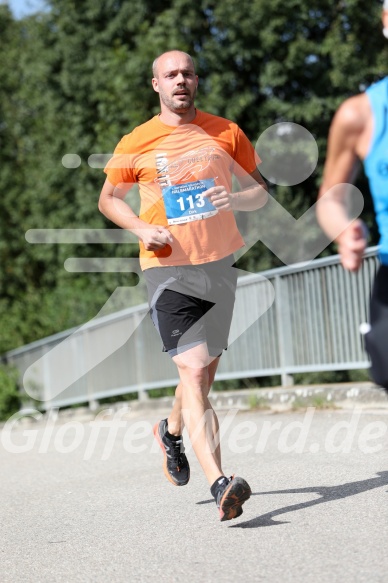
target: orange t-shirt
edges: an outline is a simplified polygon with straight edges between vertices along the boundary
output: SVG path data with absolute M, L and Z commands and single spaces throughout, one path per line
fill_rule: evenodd
M 215 211 L 213 205 L 201 197 L 201 192 L 213 185 L 222 185 L 232 191 L 232 174 L 238 178 L 253 172 L 260 161 L 253 147 L 244 133 L 236 124 L 226 119 L 196 110 L 196 117 L 191 123 L 175 127 L 164 125 L 157 116 L 136 128 L 119 142 L 111 159 L 105 169 L 108 179 L 113 185 L 122 187 L 138 183 L 141 202 L 139 218 L 148 223 L 168 227 L 174 239 L 173 243 L 158 251 L 147 251 L 140 241 L 140 263 L 143 270 L 157 266 L 199 264 L 222 259 L 243 246 L 244 242 L 238 230 L 233 211 Z

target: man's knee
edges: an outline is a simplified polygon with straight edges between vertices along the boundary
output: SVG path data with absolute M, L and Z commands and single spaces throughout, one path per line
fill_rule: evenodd
M 204 369 L 207 369 L 212 359 L 209 356 L 206 343 L 201 343 L 191 348 L 179 353 L 175 356 L 172 357 L 172 359 L 180 371 L 190 373 L 190 370 L 197 371 Z
M 187 366 L 178 366 L 178 371 L 184 387 L 188 386 L 201 388 L 204 387 L 204 388 L 208 387 L 209 381 L 209 372 L 207 367 L 195 368 Z

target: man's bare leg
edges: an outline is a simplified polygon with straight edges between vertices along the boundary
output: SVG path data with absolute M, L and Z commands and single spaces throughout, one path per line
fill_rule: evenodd
M 180 382 L 177 388 L 178 398 L 170 415 L 172 425 L 175 421 L 175 428 L 182 432 L 183 423 L 179 419 L 183 418 L 186 427 L 195 453 L 209 483 L 211 492 L 216 502 L 221 521 L 229 520 L 240 516 L 243 511 L 242 506 L 252 493 L 248 483 L 241 477 L 226 478 L 222 470 L 219 437 L 219 426 L 217 417 L 208 398 L 208 394 L 219 362 L 219 358 L 213 359 L 209 358 L 206 344 L 201 344 L 174 357 L 173 360 L 177 366 L 180 378 Z M 176 469 L 172 466 L 169 471 L 165 471 L 167 478 L 177 485 L 184 485 L 179 479 L 179 474 L 171 480 L 171 473 Z M 168 444 L 169 449 L 174 447 L 170 439 L 166 433 L 164 439 L 169 439 Z M 159 426 L 167 426 L 166 421 L 161 421 Z M 159 442 L 161 437 L 159 432 Z
M 184 422 L 190 437 L 194 451 L 210 485 L 214 483 L 220 476 L 224 475 L 221 466 L 221 460 L 219 438 L 219 426 L 217 417 L 207 397 L 220 359 L 209 359 L 206 344 L 201 344 L 174 357 L 173 360 L 177 366 L 180 378 L 181 405 Z
M 168 418 L 168 429 L 169 433 L 176 436 L 180 436 L 182 433 L 184 424 L 182 417 L 182 386 L 180 382 L 176 387 L 175 394 L 175 399 L 173 407 L 171 412 Z
M 176 437 L 182 435 L 184 424 L 182 413 L 182 383 L 179 383 L 176 389 L 173 408 L 168 418 L 168 432 Z M 219 427 L 218 418 L 206 394 L 205 406 L 207 411 L 212 411 L 212 434 L 215 446 L 215 452 L 218 465 L 221 468 L 221 453 Z M 208 376 L 209 392 L 214 380 L 219 361 L 219 357 L 216 357 L 208 366 Z

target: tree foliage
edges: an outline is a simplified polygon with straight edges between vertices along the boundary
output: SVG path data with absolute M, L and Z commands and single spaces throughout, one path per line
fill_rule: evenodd
M 190 1 L 186 0 L 79 0 L 49 0 L 49 11 L 15 21 L 6 5 L 0 5 L 0 190 L 0 258 L 1 262 L 0 295 L 1 329 L 0 352 L 86 321 L 96 314 L 115 288 L 133 283 L 130 274 L 68 273 L 63 266 L 67 257 L 122 257 L 138 255 L 136 246 L 105 244 L 29 244 L 24 234 L 30 229 L 114 228 L 97 210 L 97 199 L 104 177 L 102 170 L 90 167 L 87 160 L 92 153 L 110 153 L 120 137 L 158 112 L 158 100 L 150 85 L 152 60 L 161 52 L 174 48 L 190 52 L 196 60 L 200 81 L 198 107 L 238 122 L 253 142 L 272 124 L 287 120 L 306 127 L 316 139 L 319 149 L 318 169 L 303 183 L 289 188 L 270 184 L 271 194 L 297 218 L 315 202 L 325 151 L 327 131 L 333 114 L 339 103 L 385 75 L 387 52 L 380 30 L 381 3 L 376 0 L 313 0 L 267 1 L 259 0 Z M 259 242 L 243 261 L 252 271 L 279 265 L 279 260 Z M 65 154 L 77 154 L 82 161 L 78 168 L 65 168 L 61 161 Z M 366 182 L 361 176 L 362 192 L 367 192 Z M 372 226 L 372 213 L 367 210 L 367 219 Z

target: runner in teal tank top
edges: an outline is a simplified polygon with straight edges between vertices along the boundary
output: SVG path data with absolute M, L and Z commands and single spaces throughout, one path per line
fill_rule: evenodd
M 361 219 L 352 220 L 348 213 L 347 189 L 339 185 L 353 183 L 360 160 L 363 162 L 369 182 L 380 236 L 379 249 L 381 264 L 374 282 L 370 306 L 370 330 L 365 335 L 365 345 L 371 361 L 371 376 L 376 383 L 388 390 L 388 351 L 386 347 L 388 343 L 388 76 L 373 85 L 363 93 L 345 100 L 336 112 L 330 128 L 325 166 L 317 206 L 317 216 L 321 226 L 331 240 L 336 241 L 343 267 L 351 271 L 357 271 L 361 265 L 367 242 L 367 230 Z M 388 39 L 388 0 L 384 0 L 382 16 L 384 36 Z
M 365 171 L 368 177 L 380 236 L 379 247 L 381 261 L 384 265 L 388 265 L 388 76 L 379 82 L 371 86 L 366 92 L 369 102 L 373 119 L 373 130 L 370 144 L 370 148 L 364 160 Z

